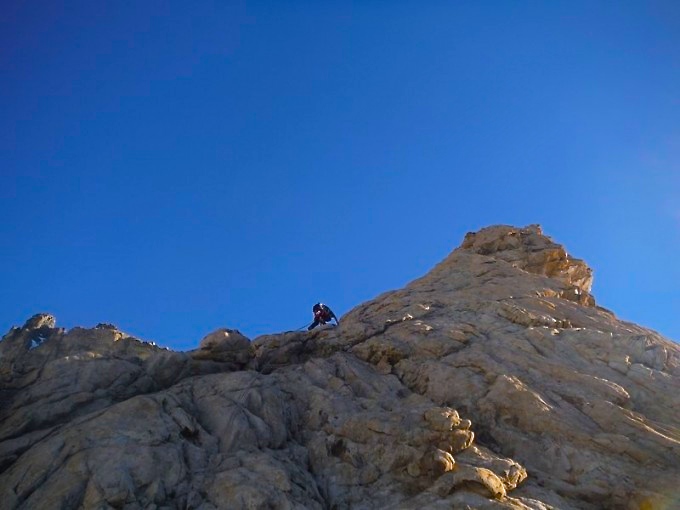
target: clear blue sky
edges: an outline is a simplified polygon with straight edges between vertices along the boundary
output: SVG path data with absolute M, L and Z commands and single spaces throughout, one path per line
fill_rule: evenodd
M 52 312 L 64 327 L 112 322 L 131 334 L 177 349 L 194 348 L 204 334 L 220 326 L 237 328 L 249 336 L 298 328 L 311 320 L 311 304 L 326 301 L 340 315 L 360 303 L 422 275 L 460 243 L 465 233 L 492 224 L 542 224 L 546 232 L 594 268 L 596 300 L 618 314 L 680 341 L 680 2 L 367 1 L 217 2 L 4 1 L 0 16 L 0 327 L 3 333 L 38 311 Z

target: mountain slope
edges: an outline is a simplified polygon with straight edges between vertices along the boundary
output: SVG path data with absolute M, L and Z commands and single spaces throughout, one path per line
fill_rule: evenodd
M 461 508 L 665 508 L 679 506 L 680 452 L 680 348 L 652 331 L 620 320 L 596 304 L 590 292 L 592 270 L 541 233 L 540 227 L 495 226 L 467 236 L 462 245 L 426 275 L 400 290 L 385 293 L 349 312 L 337 328 L 262 336 L 251 343 L 235 330 L 219 330 L 206 337 L 197 350 L 186 353 L 171 352 L 137 340 L 108 325 L 67 331 L 56 328 L 52 316 L 38 315 L 0 341 L 0 495 L 7 508 Z

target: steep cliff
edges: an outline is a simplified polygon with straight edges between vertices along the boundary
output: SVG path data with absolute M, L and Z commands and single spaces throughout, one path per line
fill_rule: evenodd
M 59 330 L 50 315 L 38 315 L 8 333 L 0 343 L 0 500 L 7 509 L 108 508 L 228 509 L 357 508 L 680 509 L 680 347 L 652 331 L 620 320 L 594 302 L 590 267 L 542 234 L 540 227 L 495 226 L 467 236 L 462 245 L 426 275 L 400 290 L 386 293 L 346 314 L 337 328 L 263 336 L 251 342 L 235 330 L 219 330 L 207 336 L 196 351 L 176 353 L 139 341 L 105 323 L 91 329 Z

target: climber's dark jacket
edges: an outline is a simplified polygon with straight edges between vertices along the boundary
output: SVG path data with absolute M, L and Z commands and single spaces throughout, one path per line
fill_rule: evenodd
M 332 320 L 335 320 L 336 324 L 340 323 L 337 318 L 330 308 L 324 304 L 320 303 L 316 303 L 313 307 L 314 321 L 308 328 L 309 331 L 319 325 L 323 325 Z

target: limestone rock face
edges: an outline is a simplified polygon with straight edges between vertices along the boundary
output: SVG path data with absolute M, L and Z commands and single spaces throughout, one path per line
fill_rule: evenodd
M 593 281 L 592 270 L 582 260 L 571 257 L 562 246 L 555 243 L 547 237 L 543 235 L 541 227 L 537 225 L 532 225 L 525 228 L 517 228 L 506 226 L 499 226 L 489 227 L 476 233 L 468 233 L 460 249 L 475 253 L 489 256 L 511 263 L 513 266 L 535 274 L 545 275 L 562 282 L 570 287 L 576 301 L 586 304 L 595 304 L 590 294 Z M 568 293 L 560 297 L 572 296 Z
M 57 330 L 53 316 L 41 314 L 9 332 L 0 343 L 0 499 L 6 509 L 110 508 L 225 509 L 515 508 L 520 509 L 680 508 L 680 351 L 678 345 L 645 328 L 622 321 L 596 304 L 590 293 L 593 272 L 534 227 L 497 226 L 467 235 L 461 247 L 423 277 L 400 290 L 388 292 L 350 311 L 336 328 L 263 336 L 251 342 L 236 330 L 220 329 L 206 336 L 195 351 L 178 354 L 135 339 L 106 323 L 92 329 Z

